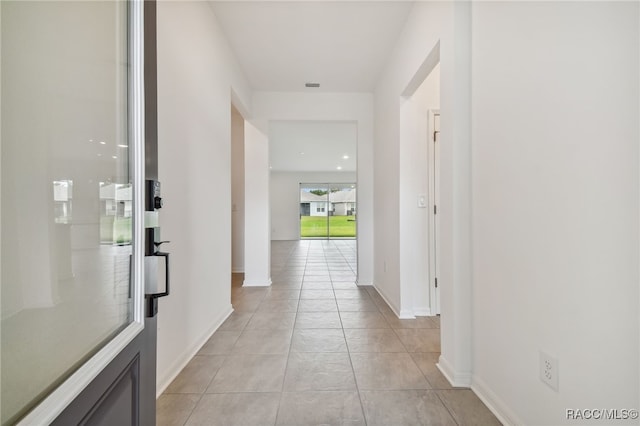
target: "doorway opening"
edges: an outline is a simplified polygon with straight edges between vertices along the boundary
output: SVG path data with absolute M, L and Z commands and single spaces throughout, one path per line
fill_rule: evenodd
M 358 121 L 308 120 L 293 120 L 289 121 L 269 121 L 269 127 L 270 209 L 271 241 L 279 246 L 304 247 L 322 247 L 326 252 L 336 250 L 353 258 L 352 269 L 357 271 L 358 232 L 356 191 L 357 187 L 357 169 Z M 315 242 L 310 240 L 325 240 Z
M 299 213 L 300 223 L 300 239 L 356 239 L 357 234 L 356 217 L 357 208 L 356 195 L 356 183 L 308 184 L 303 182 L 300 186 Z
M 244 184 L 245 180 L 244 153 L 244 117 L 232 103 L 231 108 L 231 194 L 232 216 L 231 220 L 232 226 L 232 245 L 231 249 L 232 257 L 232 273 L 244 273 L 244 231 L 245 217 L 244 201 L 245 197 Z
M 400 213 L 405 224 L 401 237 L 403 245 L 407 251 L 413 253 L 413 257 L 404 261 L 404 266 L 415 278 L 402 282 L 414 296 L 410 306 L 405 309 L 417 316 L 434 316 L 440 314 L 440 246 L 439 218 L 440 182 L 440 80 L 439 45 L 436 46 L 424 62 L 402 95 L 401 122 L 403 150 L 402 176 L 405 183 L 403 189 L 408 197 L 417 197 L 416 209 L 404 209 Z
M 232 103 L 231 106 L 231 203 L 232 207 L 231 218 L 231 265 L 232 305 L 234 293 L 232 289 L 241 287 L 244 279 L 244 255 L 245 215 L 245 177 L 244 156 L 245 158 L 244 145 L 245 140 L 244 129 L 245 121 L 243 115 Z

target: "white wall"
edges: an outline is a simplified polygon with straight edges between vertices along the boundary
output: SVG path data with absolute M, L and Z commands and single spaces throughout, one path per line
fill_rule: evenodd
M 355 182 L 357 177 L 355 172 L 294 172 L 272 171 L 270 177 L 271 240 L 297 240 L 300 236 L 299 220 L 300 207 L 299 203 L 300 197 L 300 183 L 346 183 Z
M 160 300 L 158 323 L 158 392 L 162 391 L 210 335 L 232 310 L 230 302 L 231 244 L 231 89 L 246 108 L 250 108 L 250 91 L 207 2 L 158 2 L 158 91 L 159 173 L 165 204 L 161 213 L 162 238 L 172 241 L 166 249 L 172 253 L 172 295 Z
M 471 376 L 471 341 L 470 216 L 470 139 L 469 135 L 470 115 L 469 86 L 470 64 L 469 49 L 470 41 L 469 2 L 416 2 L 389 60 L 389 64 L 378 81 L 375 92 L 375 230 L 375 287 L 401 317 L 413 317 L 413 290 L 401 281 L 401 268 L 400 253 L 410 253 L 409 238 L 400 238 L 402 222 L 400 192 L 401 183 L 412 179 L 413 171 L 401 167 L 401 158 L 408 153 L 402 150 L 400 124 L 402 95 L 417 88 L 426 75 L 425 66 L 434 50 L 439 48 L 441 75 L 441 156 L 440 239 L 439 280 L 441 292 L 441 349 L 440 365 L 456 385 L 469 385 Z
M 269 203 L 269 153 L 268 136 L 250 122 L 245 121 L 245 259 L 245 267 L 244 286 L 271 286 L 270 267 L 270 212 L 268 207 Z
M 403 165 L 400 95 L 413 83 L 430 51 L 440 40 L 442 137 L 441 261 L 442 303 L 442 354 L 439 365 L 454 383 L 470 385 L 508 424 L 566 424 L 565 407 L 638 406 L 639 343 L 638 308 L 638 4 L 594 3 L 484 3 L 468 4 L 417 3 L 375 92 L 376 286 L 401 314 L 407 301 L 400 282 L 404 242 L 397 230 L 403 228 L 403 212 L 391 207 L 408 175 Z M 560 393 L 548 389 L 538 379 L 538 358 L 540 349 L 560 359 Z M 471 27 L 473 31 L 473 95 L 471 89 Z M 471 266 L 471 223 L 473 227 L 473 270 Z M 473 134 L 470 127 L 471 97 L 473 101 Z M 471 181 L 473 185 L 473 220 L 471 216 Z
M 245 194 L 244 141 L 244 119 L 241 114 L 236 108 L 232 106 L 231 113 L 231 178 L 232 192 L 231 196 L 232 214 L 232 272 L 244 272 L 244 263 L 245 199 Z
M 432 217 L 428 202 L 422 209 L 418 205 L 418 197 L 422 195 L 429 198 L 429 178 L 433 168 L 433 159 L 429 154 L 429 144 L 433 143 L 428 133 L 434 130 L 428 128 L 429 111 L 440 108 L 440 67 L 438 63 L 412 96 L 401 101 L 400 114 L 400 228 L 400 277 L 404 312 L 406 316 L 423 315 L 431 315 L 430 290 L 429 235 L 429 221 Z
M 357 154 L 357 175 L 359 211 L 358 216 L 358 284 L 370 286 L 373 282 L 373 241 L 374 237 L 373 180 L 373 96 L 367 93 L 343 93 L 339 94 L 299 92 L 294 93 L 276 92 L 255 92 L 252 101 L 252 121 L 267 134 L 269 120 L 304 121 L 357 121 L 358 131 Z
M 639 3 L 570 2 L 520 3 L 474 3 L 473 8 L 473 261 L 474 388 L 491 396 L 510 423 L 545 425 L 574 424 L 565 418 L 566 408 L 639 408 L 638 243 L 639 141 Z M 559 392 L 547 388 L 538 378 L 539 350 L 559 359 Z M 637 420 L 629 421 L 588 421 L 595 424 L 637 424 Z

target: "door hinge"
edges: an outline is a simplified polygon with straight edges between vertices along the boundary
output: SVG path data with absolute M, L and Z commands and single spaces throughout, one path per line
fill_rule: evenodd
M 437 205 L 434 205 L 434 215 L 437 214 Z
M 435 288 L 438 288 L 438 279 L 436 276 L 435 281 Z

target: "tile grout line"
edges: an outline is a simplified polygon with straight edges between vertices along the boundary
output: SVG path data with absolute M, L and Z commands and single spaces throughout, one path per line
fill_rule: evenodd
M 360 390 L 358 382 L 353 365 L 353 361 L 351 355 L 352 353 L 346 338 L 344 323 L 342 323 L 342 312 L 338 307 L 338 310 L 342 326 L 343 337 L 345 338 L 345 344 L 347 347 L 347 351 L 350 363 L 354 377 L 354 381 L 358 395 L 360 403 L 362 415 L 366 426 L 368 423 L 367 417 L 364 408 L 364 404 L 362 399 L 362 395 Z M 357 274 L 353 269 L 351 265 L 338 246 L 338 249 L 342 257 L 350 268 L 351 272 Z M 333 285 L 333 277 L 332 279 L 332 287 Z M 334 289 L 334 295 L 335 293 L 335 287 Z M 336 298 L 336 304 L 337 302 L 337 296 Z
M 205 394 L 206 390 L 202 393 L 192 409 L 191 410 L 189 414 L 183 423 L 182 422 L 183 426 L 187 424 L 189 420 L 193 415 L 198 405 L 199 405 L 203 398 Z
M 341 326 L 341 329 L 347 351 L 347 355 L 352 371 L 355 386 L 358 397 L 360 404 L 361 411 L 363 418 L 365 426 L 368 424 L 366 414 L 364 408 L 364 404 L 362 400 L 362 397 L 353 365 L 353 361 L 351 357 L 351 351 L 347 342 L 344 326 L 342 322 L 341 313 L 338 307 L 338 314 Z M 333 280 L 331 278 L 332 285 L 333 289 Z M 335 296 L 335 287 L 334 290 L 334 298 Z M 337 304 L 337 297 L 336 299 L 336 306 Z M 325 257 L 326 260 L 326 254 Z
M 301 298 L 302 291 L 302 287 L 304 284 L 304 276 L 306 271 L 306 267 L 308 259 L 308 251 L 305 260 L 305 272 L 303 272 L 302 280 L 302 284 L 300 292 L 298 296 L 298 303 L 296 306 L 295 318 L 289 344 L 289 349 L 287 353 L 287 358 L 283 375 L 278 406 L 276 412 L 276 416 L 274 420 L 274 426 L 277 425 L 281 407 L 284 396 L 284 385 L 286 380 L 290 359 L 293 341 L 293 336 L 295 332 L 298 315 L 299 306 Z
M 194 393 L 199 396 L 199 397 L 185 419 L 181 424 L 186 425 L 204 396 L 213 379 L 226 360 L 226 355 L 225 359 L 214 375 L 212 377 L 211 381 L 207 385 L 202 393 Z M 172 395 L 165 390 L 161 396 L 166 395 Z M 191 362 L 198 354 L 197 352 L 189 362 Z M 232 280 L 232 287 L 233 285 L 233 278 Z M 178 395 L 184 395 L 183 393 Z M 157 411 L 156 414 L 157 417 Z
M 449 414 L 453 420 L 456 424 L 456 425 L 461 426 L 460 424 L 447 405 L 442 399 L 437 391 L 434 390 L 434 393 L 440 402 Z
M 281 266 L 278 269 L 278 275 L 282 277 L 290 276 L 286 272 L 293 269 L 294 277 L 300 277 L 300 285 L 297 297 L 292 299 L 299 301 L 294 312 L 293 325 L 289 339 L 289 343 L 278 403 L 276 410 L 274 424 L 286 419 L 280 417 L 287 414 L 286 407 L 282 407 L 285 392 L 284 386 L 286 380 L 292 352 L 293 338 L 297 330 L 304 330 L 296 328 L 302 297 L 302 292 L 305 288 L 305 277 L 314 277 L 320 281 L 310 281 L 306 284 L 312 285 L 316 282 L 322 282 L 323 275 L 327 274 L 333 293 L 333 299 L 340 323 L 341 336 L 344 340 L 346 351 L 352 371 L 355 387 L 360 402 L 361 414 L 365 426 L 372 420 L 367 418 L 367 413 L 364 407 L 363 398 L 363 393 L 366 389 L 361 390 L 357 378 L 352 357 L 354 353 L 348 343 L 346 336 L 346 329 L 342 317 L 343 312 L 339 307 L 330 263 L 336 268 L 342 268 L 342 262 L 347 260 L 339 245 L 331 241 L 305 244 L 302 250 L 304 254 L 298 251 L 294 244 L 287 247 L 291 247 L 285 255 L 287 260 L 282 261 L 280 255 L 276 258 L 276 264 Z M 411 361 L 419 371 L 421 375 L 429 386 L 425 391 L 435 394 L 439 403 L 443 406 L 455 425 L 459 426 L 461 422 L 457 420 L 449 406 L 447 406 L 439 392 L 449 388 L 435 388 L 429 380 L 425 372 L 419 366 L 414 356 L 425 352 L 409 352 L 405 343 L 400 337 L 398 330 L 413 329 L 417 332 L 421 327 L 422 323 L 417 323 L 418 328 L 410 327 L 394 327 L 385 312 L 386 303 L 376 303 L 371 290 L 365 289 L 364 296 L 368 296 L 367 300 L 374 304 L 375 310 L 369 311 L 343 311 L 352 314 L 374 312 L 381 315 L 389 329 L 393 331 L 389 336 L 394 336 L 399 341 L 404 353 L 408 354 Z M 193 418 L 197 408 L 202 402 L 209 388 L 223 367 L 228 361 L 232 354 L 226 353 L 223 362 L 212 377 L 205 389 L 195 401 L 194 408 L 190 410 L 183 424 L 187 424 Z M 268 291 L 261 299 L 256 308 L 237 313 L 250 313 L 249 318 L 240 331 L 237 339 L 231 346 L 231 351 L 235 348 L 240 337 L 248 330 L 248 326 L 253 320 L 261 307 L 267 299 Z M 264 393 L 264 391 L 244 391 L 240 392 L 211 392 L 211 394 L 257 393 Z M 429 329 L 441 329 L 434 320 L 428 318 Z M 391 389 L 387 390 L 381 389 L 381 391 L 394 392 L 401 392 L 406 389 Z M 311 389 L 307 392 L 335 392 L 332 390 L 316 390 Z M 251 295 L 240 292 L 239 302 L 244 298 Z M 342 260 L 338 259 L 332 251 L 337 251 L 342 255 Z M 346 271 L 341 269 L 335 269 L 336 274 L 342 274 Z M 359 297 L 351 300 L 357 303 L 363 299 Z M 366 321 L 363 330 L 372 330 L 365 326 L 369 325 Z M 372 354 L 388 352 L 368 351 Z M 323 287 L 316 288 L 312 286 L 311 290 L 323 289 Z M 296 290 L 295 288 L 283 287 L 288 290 Z M 318 299 L 313 297 L 307 300 L 313 301 Z M 321 314 L 326 311 L 316 311 Z M 303 273 L 299 276 L 301 268 Z M 432 365 L 431 360 L 427 364 Z M 295 393 L 306 393 L 296 391 Z M 418 391 L 422 389 L 414 389 Z
M 233 349 L 242 335 L 246 327 L 253 317 L 254 313 L 252 313 L 250 318 L 244 326 L 230 350 L 229 354 L 224 354 L 224 359 L 222 363 L 218 368 L 210 380 L 202 393 L 200 393 L 200 397 L 187 417 L 182 425 L 186 425 L 193 415 L 196 409 L 204 397 L 207 393 L 207 391 L 213 382 L 215 378 L 218 374 L 229 358 Z M 195 358 L 198 354 L 193 357 Z M 228 331 L 233 331 L 232 329 Z
M 273 424 L 277 424 L 280 418 L 285 412 L 282 407 L 285 391 L 284 386 L 286 379 L 292 351 L 293 337 L 297 329 L 296 325 L 302 299 L 302 292 L 305 288 L 305 277 L 311 277 L 320 278 L 327 273 L 333 294 L 333 298 L 340 323 L 341 336 L 344 340 L 346 351 L 352 371 L 355 387 L 360 403 L 361 413 L 365 426 L 372 420 L 367 418 L 367 413 L 364 407 L 363 394 L 366 390 L 361 390 L 355 372 L 352 349 L 347 342 L 345 326 L 342 317 L 343 310 L 339 309 L 334 280 L 331 276 L 330 262 L 337 268 L 342 268 L 342 262 L 347 260 L 339 245 L 331 241 L 308 244 L 302 249 L 306 254 L 298 252 L 293 245 L 285 255 L 287 259 L 283 262 L 280 257 L 276 257 L 276 264 L 280 265 L 278 274 L 285 277 L 289 268 L 295 269 L 295 277 L 300 277 L 299 270 L 302 266 L 300 289 L 296 299 L 298 303 L 294 312 L 293 325 L 289 339 L 289 343 L 278 403 Z M 437 392 L 442 389 L 435 389 L 424 372 L 418 365 L 413 355 L 421 352 L 409 352 L 398 331 L 404 329 L 404 327 L 397 328 L 392 325 L 390 319 L 384 313 L 385 303 L 377 304 L 370 290 L 366 289 L 362 296 L 368 296 L 367 300 L 371 301 L 376 309 L 371 311 L 343 311 L 352 314 L 374 312 L 381 315 L 389 329 L 394 331 L 389 336 L 395 336 L 399 341 L 404 353 L 408 354 L 411 361 L 418 369 L 421 375 L 429 386 L 428 392 L 434 392 L 438 402 L 442 404 L 456 425 L 460 424 L 444 401 L 443 397 Z M 183 424 L 187 424 L 193 418 L 197 408 L 202 402 L 209 388 L 223 367 L 231 357 L 232 353 L 226 353 L 222 364 L 217 370 L 202 393 L 195 393 L 194 396 L 199 395 L 194 402 L 194 407 L 189 411 Z M 231 346 L 231 351 L 235 348 L 239 339 L 248 329 L 250 323 L 255 319 L 259 309 L 268 299 L 265 292 L 256 308 L 241 312 L 237 314 L 247 313 L 251 315 L 239 332 L 238 338 Z M 262 391 L 244 391 L 240 392 L 211 392 L 211 394 L 256 393 L 265 393 Z M 244 297 L 255 297 L 250 294 L 239 293 L 238 302 L 242 301 Z M 433 325 L 429 328 L 439 329 L 434 321 L 429 318 L 428 324 Z M 335 251 L 341 254 L 343 260 L 337 259 Z M 344 270 L 336 269 L 335 273 L 342 274 Z M 390 389 L 389 391 L 402 391 L 405 389 Z M 362 301 L 361 297 L 352 300 L 356 302 Z M 371 354 L 388 352 L 372 351 Z M 362 330 L 372 330 L 365 326 Z M 310 263 L 311 255 L 315 261 Z M 312 284 L 316 281 L 311 281 L 307 284 Z M 308 300 L 319 300 L 312 298 Z M 310 288 L 313 290 L 318 288 Z M 333 392 L 329 390 L 325 392 Z

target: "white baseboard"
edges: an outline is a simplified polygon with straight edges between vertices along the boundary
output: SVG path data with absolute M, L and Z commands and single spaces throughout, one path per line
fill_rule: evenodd
M 374 288 L 376 291 L 380 296 L 386 303 L 391 310 L 401 319 L 407 319 L 407 318 L 403 318 L 402 314 L 404 314 L 402 312 L 398 313 L 398 310 L 396 306 L 391 303 L 390 302 L 388 298 L 381 289 L 374 285 Z M 408 318 L 414 318 L 413 316 L 412 316 Z
M 398 315 L 398 313 L 396 307 L 392 304 L 390 303 L 388 299 L 384 293 L 381 289 L 374 285 L 374 288 L 375 290 L 378 294 L 385 302 L 392 311 L 397 315 Z
M 356 285 L 360 287 L 365 287 L 374 286 L 373 282 L 368 281 L 366 282 L 361 281 L 357 280 L 356 281 Z
M 231 314 L 234 308 L 230 305 L 225 311 L 213 321 L 212 326 L 202 335 L 197 339 L 193 345 L 185 350 L 182 355 L 175 360 L 168 369 L 166 373 L 157 378 L 156 395 L 156 399 L 160 396 L 183 369 L 222 324 Z
M 478 397 L 498 419 L 503 425 L 508 426 L 524 425 L 525 423 L 505 404 L 503 400 L 499 397 L 488 387 L 484 381 L 477 376 L 473 374 L 471 388 Z
M 471 373 L 467 372 L 459 372 L 454 369 L 451 363 L 446 360 L 441 354 L 438 361 L 436 365 L 442 373 L 452 386 L 456 387 L 460 387 L 471 388 L 472 380 Z
M 432 316 L 432 312 L 430 307 L 419 307 L 414 310 L 414 315 L 417 316 Z
M 259 280 L 244 280 L 243 283 L 243 287 L 267 287 L 272 285 L 272 281 L 273 280 L 269 279 L 267 281 Z
M 232 273 L 244 273 L 245 271 L 244 267 L 240 267 L 236 268 L 232 268 Z
M 405 309 L 401 310 L 399 316 L 398 314 L 399 319 L 415 319 L 415 314 L 413 310 L 412 310 Z
M 431 316 L 431 311 L 429 307 L 423 308 L 419 308 L 415 310 L 404 309 L 399 311 L 395 305 L 391 304 L 388 298 L 381 289 L 377 287 L 372 283 L 372 284 L 377 292 L 383 299 L 399 319 L 414 319 L 418 316 Z

